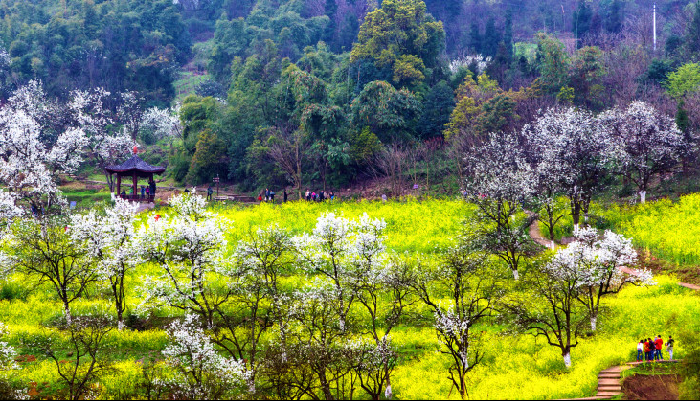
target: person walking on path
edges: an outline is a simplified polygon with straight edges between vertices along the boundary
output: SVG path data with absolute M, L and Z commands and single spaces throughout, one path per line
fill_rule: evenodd
M 286 189 L 287 188 L 284 188 L 283 193 L 283 203 L 286 203 L 288 199 L 288 195 Z
M 269 191 L 269 199 L 274 205 L 274 198 L 275 192 L 273 191 Z
M 214 191 L 212 185 L 210 184 L 207 190 L 207 200 L 213 200 L 213 193 Z
M 386 203 L 387 201 L 387 196 L 386 194 L 382 194 L 381 197 L 383 203 Z
M 330 191 L 330 200 L 333 201 L 335 197 L 335 195 L 333 191 Z
M 655 345 L 654 341 L 650 338 L 647 339 L 649 346 L 649 353 L 648 358 L 649 362 L 652 362 L 654 359 L 655 349 Z
M 655 340 L 655 360 L 664 360 L 662 352 L 663 348 L 663 340 L 660 335 L 658 335 Z
M 674 341 L 670 335 L 669 335 L 668 339 L 666 343 L 666 347 L 669 355 L 669 360 L 673 360 L 673 349 Z
M 637 345 L 637 362 L 641 362 L 644 356 L 644 341 L 642 340 L 641 339 Z
M 145 191 L 146 191 L 146 187 L 145 186 L 141 186 L 141 198 L 144 199 L 146 194 Z
M 310 201 L 310 191 L 307 189 L 305 193 L 305 199 L 308 201 Z

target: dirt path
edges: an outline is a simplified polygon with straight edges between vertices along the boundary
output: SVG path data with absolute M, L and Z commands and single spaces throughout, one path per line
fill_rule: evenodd
M 552 248 L 556 244 L 542 235 L 539 226 L 539 220 L 534 220 L 530 225 L 529 230 L 529 234 L 533 241 L 540 245 L 548 248 Z M 534 213 L 525 209 L 525 213 L 531 217 L 535 214 Z
M 554 245 L 552 241 L 542 236 L 539 227 L 538 220 L 534 220 L 531 224 L 529 228 L 529 234 L 533 241 L 545 247 L 550 248 Z M 688 288 L 693 290 L 700 291 L 700 286 L 698 285 L 682 282 L 678 282 L 678 285 Z M 618 269 L 626 274 L 635 275 L 640 274 L 637 270 L 624 267 L 619 267 Z M 534 214 L 531 212 L 526 210 L 525 212 L 528 216 L 532 216 Z
M 700 291 L 700 286 L 693 284 L 681 282 L 677 283 L 682 286 L 693 290 L 697 290 Z

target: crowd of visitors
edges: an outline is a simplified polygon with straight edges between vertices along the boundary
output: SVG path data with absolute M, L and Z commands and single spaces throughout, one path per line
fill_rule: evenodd
M 664 342 L 660 334 L 653 339 L 649 338 L 640 340 L 637 346 L 637 361 L 639 362 L 644 361 L 649 362 L 657 360 L 664 360 L 663 354 Z M 665 344 L 669 356 L 669 360 L 673 360 L 673 350 L 674 340 L 670 335 Z
M 322 202 L 326 200 L 335 200 L 335 195 L 333 191 L 328 192 L 324 191 L 317 193 L 314 191 L 310 191 L 308 188 L 305 192 L 304 197 L 306 201 L 311 201 Z
M 335 200 L 335 195 L 333 191 L 328 192 L 324 191 L 315 192 L 307 189 L 304 194 L 302 200 L 310 201 L 321 202 L 328 200 Z M 263 192 L 260 193 L 258 197 L 258 201 L 263 202 L 270 202 L 274 203 L 275 192 L 270 190 L 266 188 Z M 283 202 L 287 203 L 288 199 L 288 193 L 285 188 L 283 191 Z

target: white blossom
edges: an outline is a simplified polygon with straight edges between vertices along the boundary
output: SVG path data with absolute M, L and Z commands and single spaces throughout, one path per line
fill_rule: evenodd
M 659 112 L 652 106 L 644 102 L 632 102 L 625 110 L 618 107 L 603 113 L 599 116 L 601 130 L 609 137 L 613 139 L 612 148 L 613 157 L 617 165 L 618 170 L 637 185 L 642 204 L 644 203 L 646 193 L 651 177 L 655 174 L 667 171 L 678 163 L 680 159 L 688 150 L 688 143 L 672 118 Z

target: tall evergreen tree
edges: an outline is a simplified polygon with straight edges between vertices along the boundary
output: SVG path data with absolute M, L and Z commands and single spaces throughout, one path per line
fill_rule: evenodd
M 610 6 L 605 19 L 605 28 L 608 32 L 615 33 L 619 33 L 622 28 L 622 22 L 623 16 L 622 16 L 624 4 L 621 0 L 613 0 Z
M 693 18 L 688 28 L 685 40 L 686 44 L 687 50 L 692 54 L 700 52 L 700 2 L 695 3 L 695 8 Z
M 512 61 L 513 51 L 513 31 L 512 14 L 512 10 L 508 9 L 505 19 L 504 35 L 503 40 L 504 45 L 506 50 L 508 64 Z
M 333 39 L 335 38 L 336 24 L 335 19 L 337 11 L 337 5 L 336 0 L 326 0 L 325 13 L 329 20 L 328 24 L 326 26 L 325 31 L 323 36 L 324 40 L 330 46 L 333 51 L 339 51 L 338 43 Z
M 482 49 L 484 55 L 492 57 L 496 56 L 498 49 L 499 42 L 501 41 L 500 35 L 496 28 L 495 23 L 495 19 L 491 16 L 487 21 L 484 34 L 483 41 Z
M 585 0 L 579 0 L 577 8 L 573 16 L 573 24 L 572 28 L 575 35 L 578 40 L 583 37 L 589 32 L 591 25 L 592 15 L 592 11 L 590 7 Z
M 472 22 L 469 33 L 468 42 L 468 47 L 475 53 L 479 54 L 483 53 L 483 46 L 482 37 L 479 28 L 478 24 L 476 22 Z

